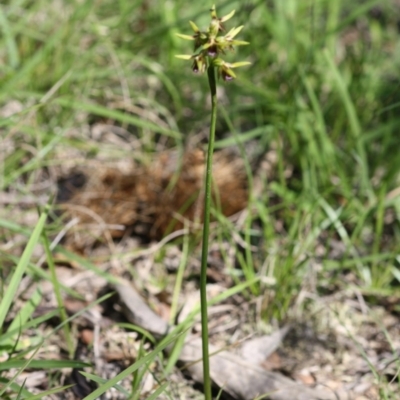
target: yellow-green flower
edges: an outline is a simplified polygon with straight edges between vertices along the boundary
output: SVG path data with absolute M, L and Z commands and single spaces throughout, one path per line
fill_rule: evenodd
M 192 68 L 194 72 L 204 72 L 209 66 L 218 68 L 218 76 L 227 81 L 234 79 L 236 76 L 231 69 L 250 64 L 249 62 L 228 63 L 221 59 L 219 55 L 224 55 L 227 50 L 233 51 L 235 46 L 244 45 L 249 44 L 245 41 L 235 40 L 236 35 L 242 30 L 243 26 L 231 29 L 226 35 L 219 36 L 220 33 L 225 31 L 223 23 L 231 18 L 235 12 L 234 10 L 227 15 L 221 18 L 217 17 L 215 6 L 210 9 L 211 15 L 211 21 L 207 31 L 201 31 L 194 22 L 190 21 L 190 24 L 194 32 L 193 36 L 177 34 L 181 38 L 194 41 L 194 48 L 195 54 L 191 55 L 177 55 L 178 58 L 189 60 L 193 60 Z

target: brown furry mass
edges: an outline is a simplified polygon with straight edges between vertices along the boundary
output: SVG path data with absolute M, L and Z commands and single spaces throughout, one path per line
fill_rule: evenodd
M 77 223 L 67 234 L 67 245 L 82 250 L 102 238 L 108 239 L 122 236 L 127 233 L 136 232 L 151 238 L 159 238 L 172 231 L 183 228 L 185 222 L 202 222 L 203 187 L 205 168 L 205 154 L 200 150 L 187 151 L 180 160 L 177 151 L 163 152 L 156 156 L 152 163 L 146 167 L 135 164 L 127 171 L 123 172 L 117 168 L 108 166 L 99 162 L 63 179 L 59 186 L 59 201 L 65 209 L 70 220 L 74 219 Z M 229 216 L 243 209 L 246 205 L 248 196 L 245 172 L 242 159 L 226 150 L 214 153 L 213 176 L 213 198 L 215 206 L 221 210 L 224 215 Z

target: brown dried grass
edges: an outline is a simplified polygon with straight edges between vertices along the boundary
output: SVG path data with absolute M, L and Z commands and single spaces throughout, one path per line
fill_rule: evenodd
M 81 251 L 92 245 L 101 238 L 117 238 L 140 226 L 142 234 L 152 239 L 157 239 L 170 232 L 180 229 L 186 224 L 194 228 L 202 222 L 203 195 L 202 190 L 205 171 L 205 156 L 202 150 L 186 151 L 181 158 L 177 151 L 165 151 L 155 156 L 153 161 L 147 166 L 134 164 L 126 171 L 99 161 L 81 169 L 80 172 L 84 174 L 86 183 L 82 186 L 75 185 L 72 178 L 65 177 L 60 187 L 60 192 L 68 192 L 70 197 L 62 206 L 68 219 L 79 218 L 79 223 L 67 234 L 66 241 L 68 246 Z M 213 180 L 214 185 L 213 196 L 215 205 L 225 216 L 231 216 L 246 207 L 248 196 L 245 171 L 242 159 L 226 150 L 214 153 Z

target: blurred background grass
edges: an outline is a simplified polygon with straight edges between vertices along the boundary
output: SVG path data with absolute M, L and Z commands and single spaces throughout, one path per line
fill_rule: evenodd
M 284 317 L 310 269 L 318 261 L 316 291 L 322 294 L 356 284 L 372 301 L 399 293 L 400 275 L 400 196 L 399 115 L 400 99 L 400 43 L 399 38 L 400 4 L 394 0 L 359 1 L 297 0 L 220 1 L 217 5 L 219 16 L 237 10 L 231 26 L 246 25 L 239 38 L 251 42 L 227 59 L 252 61 L 252 65 L 238 71 L 239 78 L 230 84 L 219 83 L 221 111 L 217 128 L 218 146 L 223 147 L 233 128 L 243 141 L 256 140 L 259 156 L 272 151 L 276 161 L 273 179 L 262 178 L 260 195 L 252 196 L 245 229 L 238 233 L 257 250 L 238 254 L 244 277 L 249 279 L 258 271 L 277 280 L 273 302 L 266 307 L 266 316 Z M 184 1 L 36 0 L 3 0 L 0 9 L 0 105 L 3 111 L 0 123 L 1 145 L 0 188 L 5 193 L 31 194 L 36 172 L 61 163 L 53 153 L 74 146 L 93 158 L 98 150 L 86 141 L 87 126 L 98 121 L 108 121 L 126 128 L 141 141 L 142 158 L 161 148 L 182 148 L 193 135 L 207 135 L 209 121 L 207 80 L 193 74 L 188 63 L 175 58 L 175 54 L 190 54 L 190 43 L 175 37 L 176 32 L 190 34 L 189 19 L 201 27 L 207 23 L 210 14 L 204 4 Z M 221 224 L 220 240 L 231 238 L 230 224 Z M 129 150 L 121 148 L 115 156 L 133 157 Z M 72 138 L 65 133 L 71 130 L 79 132 Z M 1 256 L 5 261 L 9 256 L 3 249 Z M 7 229 L 2 231 L 4 241 L 8 236 Z

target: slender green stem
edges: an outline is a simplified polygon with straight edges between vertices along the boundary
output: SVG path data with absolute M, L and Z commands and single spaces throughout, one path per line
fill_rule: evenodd
M 210 130 L 207 158 L 205 184 L 204 213 L 203 239 L 202 248 L 201 273 L 200 281 L 201 313 L 202 339 L 203 372 L 204 380 L 204 391 L 206 400 L 212 400 L 209 360 L 208 323 L 207 302 L 206 282 L 207 284 L 207 269 L 208 247 L 209 234 L 210 214 L 211 201 L 212 179 L 212 164 L 215 138 L 215 134 L 217 110 L 217 102 L 216 87 L 215 70 L 214 66 L 210 65 L 207 70 L 210 89 L 212 106 Z

